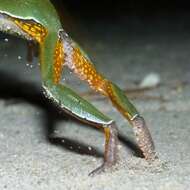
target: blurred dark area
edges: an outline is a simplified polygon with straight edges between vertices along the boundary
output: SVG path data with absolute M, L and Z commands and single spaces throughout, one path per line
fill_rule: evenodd
M 190 6 L 188 1 L 182 0 L 183 1 L 177 0 L 170 1 L 164 0 L 155 1 L 147 0 L 128 0 L 124 1 L 120 0 L 105 0 L 97 1 L 75 0 L 52 0 L 52 2 L 56 5 L 59 10 L 64 7 L 70 12 L 74 15 L 82 17 L 86 19 L 94 19 L 113 18 L 117 18 L 125 16 L 136 16 L 148 18 L 152 18 L 162 16 L 178 16 L 189 15 Z
M 79 28 L 79 32 L 85 33 L 86 27 L 88 28 L 88 33 L 92 33 L 94 29 L 91 30 L 91 27 L 95 27 L 99 28 L 105 26 L 109 30 L 108 24 L 109 25 L 115 26 L 117 29 L 126 28 L 131 31 L 131 32 L 145 30 L 145 32 L 153 30 L 159 30 L 162 34 L 170 32 L 178 33 L 182 35 L 185 33 L 189 33 L 190 29 L 190 24 L 189 20 L 190 16 L 190 6 L 188 1 L 182 0 L 175 0 L 171 1 L 163 0 L 156 1 L 146 0 L 128 0 L 124 1 L 120 0 L 105 0 L 97 1 L 75 0 L 51 0 L 54 5 L 58 11 L 62 21 L 64 27 L 71 35 L 75 39 L 79 39 L 79 43 L 81 43 L 80 39 L 80 35 L 76 34 Z

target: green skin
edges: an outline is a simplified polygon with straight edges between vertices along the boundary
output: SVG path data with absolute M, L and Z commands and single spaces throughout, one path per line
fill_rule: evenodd
M 59 35 L 66 33 L 62 30 L 62 26 L 60 20 L 53 6 L 49 0 L 11 0 L 11 4 L 9 0 L 0 0 L 0 30 L 7 33 L 13 34 L 17 34 L 21 33 L 11 26 L 9 30 L 7 30 L 2 26 L 5 20 L 3 15 L 7 15 L 10 17 L 21 19 L 22 21 L 26 21 L 31 20 L 42 25 L 48 31 L 48 35 L 45 38 L 41 48 L 40 56 L 43 63 L 41 63 L 41 73 L 43 86 L 47 97 L 51 99 L 67 112 L 81 120 L 95 126 L 106 128 L 109 128 L 109 132 L 110 138 L 106 139 L 106 149 L 105 153 L 104 164 L 96 170 L 91 173 L 93 174 L 98 173 L 113 165 L 117 162 L 117 129 L 115 125 L 113 120 L 106 116 L 98 110 L 92 105 L 88 102 L 82 98 L 69 88 L 60 84 L 53 84 L 53 74 L 54 52 L 57 40 L 59 39 Z M 137 142 L 141 149 L 144 154 L 145 158 L 150 159 L 155 158 L 154 146 L 149 132 L 144 122 L 143 118 L 139 116 L 139 114 L 133 105 L 129 101 L 122 90 L 114 84 L 112 82 L 112 89 L 116 99 L 119 106 L 131 116 L 129 122 L 133 125 L 135 133 L 137 137 Z M 27 34 L 22 34 L 21 37 L 28 39 Z M 73 41 L 70 45 L 77 46 Z M 85 52 L 83 57 L 86 57 Z

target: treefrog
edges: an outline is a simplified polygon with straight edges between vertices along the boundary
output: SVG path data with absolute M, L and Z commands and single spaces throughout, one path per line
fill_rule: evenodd
M 107 79 L 97 71 L 91 60 L 77 44 L 77 43 L 70 38 L 61 25 L 60 19 L 52 3 L 48 0 L 0 0 L 0 31 L 20 37 L 30 41 L 34 41 L 39 44 L 40 70 L 41 72 L 42 86 L 45 93 L 46 97 L 50 99 L 62 109 L 74 117 L 93 126 L 103 129 L 105 136 L 105 145 L 104 160 L 102 165 L 91 172 L 90 175 L 92 175 L 103 172 L 108 168 L 112 168 L 119 160 L 119 150 L 118 146 L 119 142 L 118 137 L 118 129 L 114 120 L 104 114 L 87 101 L 81 97 L 75 92 L 72 89 L 61 83 L 61 74 L 65 65 L 82 80 L 86 81 L 92 89 L 109 98 L 118 111 L 129 121 L 133 128 L 137 143 L 143 154 L 145 159 L 149 160 L 153 160 L 156 158 L 156 154 L 153 141 L 144 119 L 133 105 L 128 99 L 124 92 L 115 84 Z

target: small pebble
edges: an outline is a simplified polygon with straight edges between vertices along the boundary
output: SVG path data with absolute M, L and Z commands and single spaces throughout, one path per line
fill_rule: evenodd
M 4 41 L 7 42 L 10 40 L 7 38 L 5 38 Z
M 20 56 L 18 56 L 18 60 L 21 60 L 23 58 Z
M 159 85 L 161 80 L 160 75 L 156 73 L 150 73 L 148 74 L 147 74 L 141 82 L 139 86 L 142 88 L 150 88 L 155 87 Z

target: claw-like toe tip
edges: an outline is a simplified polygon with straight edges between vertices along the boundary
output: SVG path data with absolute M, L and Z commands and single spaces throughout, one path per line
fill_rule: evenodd
M 94 170 L 87 175 L 91 177 L 92 177 L 105 172 L 105 165 L 104 164 Z

